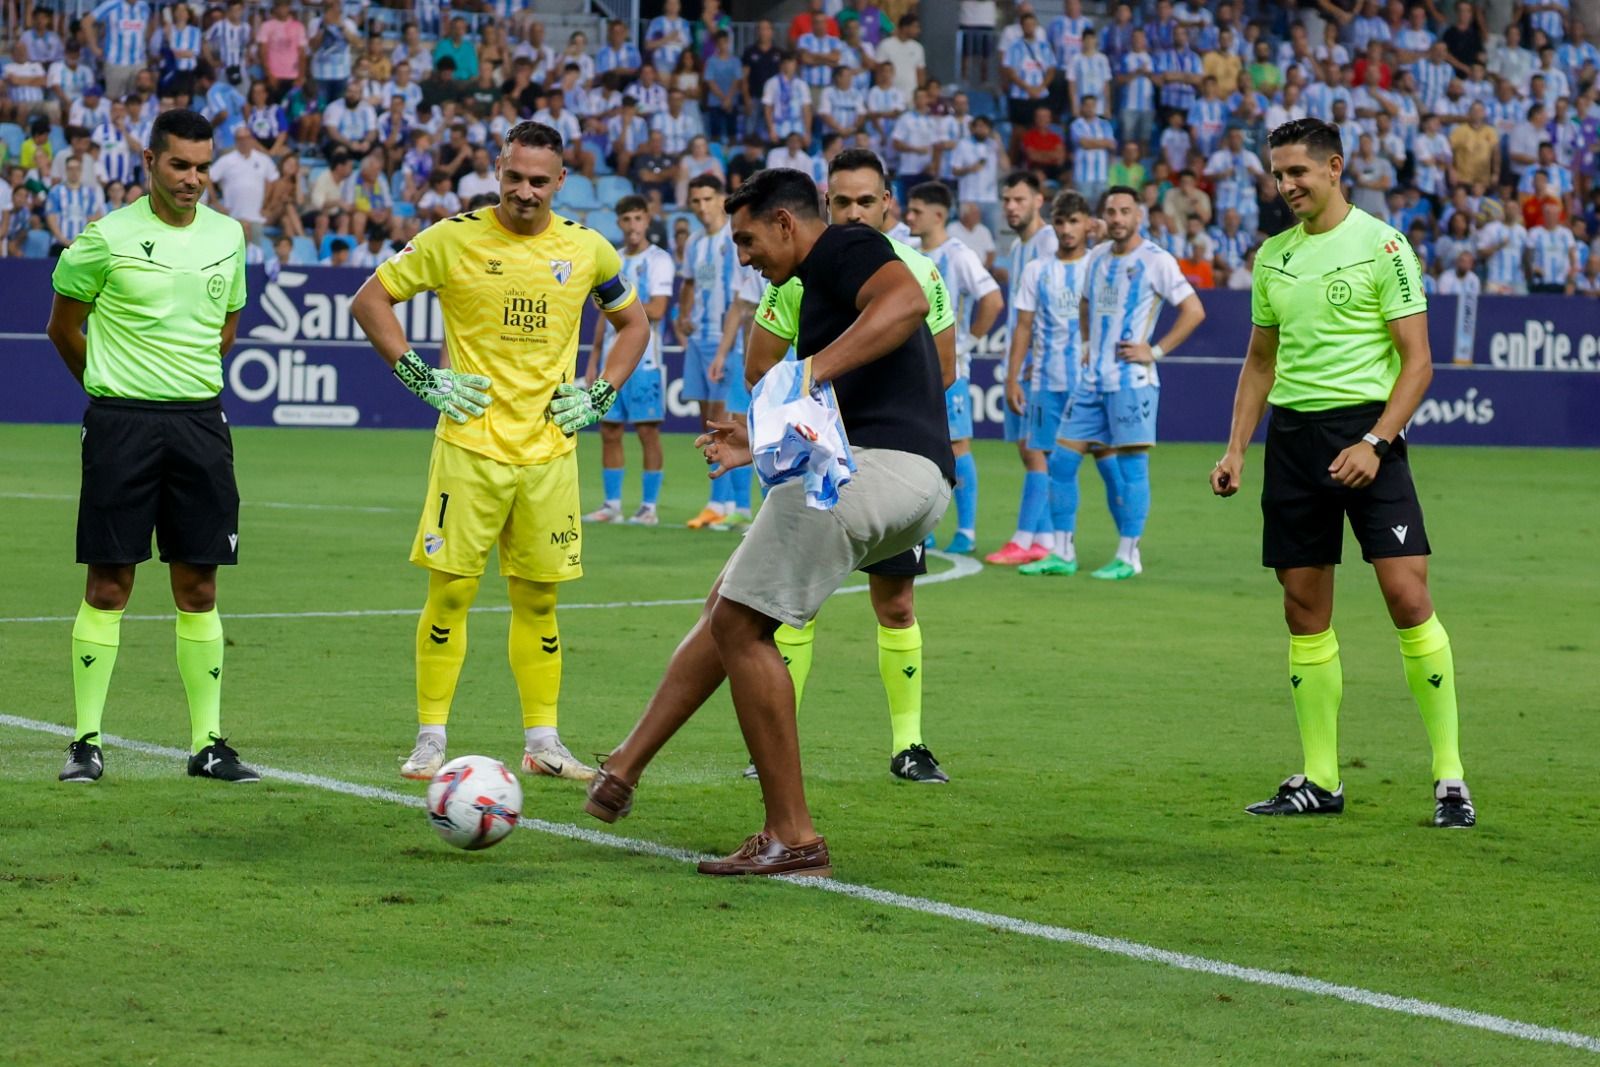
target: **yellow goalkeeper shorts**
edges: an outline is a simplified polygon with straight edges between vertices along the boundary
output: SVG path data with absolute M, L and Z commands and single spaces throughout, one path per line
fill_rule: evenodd
M 527 465 L 505 464 L 436 437 L 430 461 L 428 488 L 411 554 L 411 562 L 439 572 L 471 577 L 483 575 L 491 547 L 499 544 L 500 574 L 538 582 L 563 582 L 582 577 L 578 466 L 576 449 L 543 463 Z

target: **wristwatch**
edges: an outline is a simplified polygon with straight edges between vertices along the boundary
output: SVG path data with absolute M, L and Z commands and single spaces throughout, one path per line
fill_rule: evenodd
M 1385 458 L 1389 452 L 1392 444 L 1370 432 L 1363 435 L 1362 440 L 1371 445 L 1376 455 L 1381 459 Z

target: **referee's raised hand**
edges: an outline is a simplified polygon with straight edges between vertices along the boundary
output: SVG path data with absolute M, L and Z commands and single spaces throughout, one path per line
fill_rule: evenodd
M 456 423 L 466 423 L 469 418 L 483 415 L 492 398 L 488 392 L 492 387 L 492 381 L 485 376 L 455 372 L 448 369 L 431 367 L 412 350 L 408 350 L 395 365 L 394 374 L 416 396 Z

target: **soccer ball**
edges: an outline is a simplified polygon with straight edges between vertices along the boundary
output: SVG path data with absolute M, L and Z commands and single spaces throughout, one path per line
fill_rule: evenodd
M 468 850 L 486 849 L 505 838 L 515 827 L 520 816 L 522 792 L 519 782 L 501 762 L 485 756 L 469 755 L 457 758 L 445 764 L 431 781 L 427 794 L 427 809 L 430 822 L 442 838 L 453 846 Z

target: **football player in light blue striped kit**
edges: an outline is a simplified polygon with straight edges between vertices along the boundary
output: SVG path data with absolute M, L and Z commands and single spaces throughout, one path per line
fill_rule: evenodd
M 978 489 L 978 472 L 970 441 L 973 434 L 970 364 L 976 336 L 988 336 L 1003 306 L 999 286 L 973 250 L 948 235 L 947 226 L 954 201 L 947 185 L 939 182 L 920 183 L 911 189 L 904 219 L 912 235 L 919 239 L 922 254 L 932 260 L 955 305 L 956 379 L 946 391 L 947 422 L 955 456 L 957 529 L 944 551 L 969 555 L 975 550 Z M 925 547 L 933 548 L 931 533 Z
M 1054 535 L 1045 557 L 1019 567 L 1024 575 L 1069 576 L 1077 572 L 1074 538 L 1078 500 L 1077 475 L 1082 456 L 1056 445 L 1056 436 L 1082 361 L 1081 302 L 1086 282 L 1092 217 L 1088 201 L 1077 191 L 1060 192 L 1052 204 L 1051 221 L 1059 245 L 1055 257 L 1034 260 L 1025 270 L 1014 294 L 1019 317 L 1011 343 L 1007 392 L 1021 391 L 1018 379 L 1026 350 L 1033 352 L 1028 445 L 1049 453 L 1049 510 Z M 1099 449 L 1096 458 L 1113 515 L 1120 508 L 1120 482 L 1116 458 Z
M 1154 363 L 1186 339 L 1206 316 L 1200 301 L 1171 254 L 1141 237 L 1139 192 L 1128 186 L 1112 186 L 1101 201 L 1108 240 L 1091 251 L 1087 267 L 1087 281 L 1081 302 L 1082 338 L 1087 346 L 1085 361 L 1058 431 L 1057 444 L 1080 458 L 1098 447 L 1115 454 L 1121 481 L 1120 507 L 1113 510 L 1121 538 L 1115 559 L 1091 576 L 1111 580 L 1132 578 L 1143 570 L 1138 548 L 1150 508 L 1149 449 L 1155 445 L 1160 380 Z M 1155 345 L 1150 343 L 1163 300 L 1178 307 L 1177 321 Z M 1076 466 L 1069 458 L 1061 473 L 1076 476 Z
M 1016 532 L 1003 547 L 985 557 L 985 562 L 1003 565 L 1017 565 L 1034 561 L 1048 555 L 1048 548 L 1042 545 L 1035 548 L 1036 534 L 1049 531 L 1048 500 L 1048 475 L 1045 454 L 1028 448 L 1026 397 L 1008 397 L 1005 409 L 1004 440 L 1017 442 L 1025 473 Z M 1007 335 L 1015 334 L 1017 314 L 1015 290 L 1027 265 L 1035 259 L 1052 257 L 1058 248 L 1055 232 L 1041 217 L 1043 204 L 1042 187 L 1036 174 L 1016 170 L 1002 181 L 1002 210 L 1017 239 L 1010 252 L 1004 280 L 1008 286 Z
M 122 98 L 133 91 L 136 74 L 146 66 L 148 58 L 148 40 L 154 25 L 152 5 L 144 0 L 107 0 L 94 8 L 88 17 L 94 29 L 90 37 L 90 46 L 103 70 L 107 95 L 113 99 Z
M 688 205 L 704 229 L 689 241 L 683 265 L 685 276 L 679 295 L 678 336 L 684 346 L 683 399 L 698 403 L 703 422 L 723 421 L 729 384 L 727 374 L 714 381 L 710 375 L 734 292 L 739 258 L 731 237 L 731 227 L 723 209 L 724 185 L 714 174 L 702 174 L 688 182 Z M 743 505 L 736 504 L 738 493 L 732 476 L 711 480 L 709 504 L 686 524 L 692 529 L 749 523 L 748 474 L 742 478 Z

